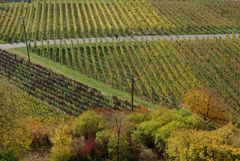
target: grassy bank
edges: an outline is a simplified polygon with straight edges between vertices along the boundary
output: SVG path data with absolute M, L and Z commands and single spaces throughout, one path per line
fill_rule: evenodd
M 117 96 L 120 98 L 124 99 L 131 100 L 131 96 L 129 93 L 125 92 L 112 88 L 112 86 L 108 84 L 104 83 L 88 77 L 86 75 L 79 73 L 79 72 L 60 64 L 54 62 L 48 59 L 37 55 L 33 53 L 30 53 L 31 57 L 31 61 L 34 63 L 36 63 L 49 68 L 54 71 L 64 75 L 65 76 L 70 78 L 88 85 L 89 86 L 95 88 L 99 90 L 105 95 L 108 97 Z M 147 107 L 154 108 L 157 106 L 151 103 L 143 100 L 137 97 L 135 97 L 135 103 L 139 105 L 143 105 Z M 15 48 L 17 49 L 12 49 L 8 51 L 15 53 L 20 56 L 26 58 L 27 58 L 26 49 L 27 48 Z

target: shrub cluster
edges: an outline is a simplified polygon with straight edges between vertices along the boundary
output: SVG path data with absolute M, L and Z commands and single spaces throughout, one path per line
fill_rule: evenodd
M 55 161 L 60 161 L 67 160 L 71 161 L 78 160 L 84 160 L 88 161 L 93 160 L 132 161 L 148 160 L 152 157 L 152 160 L 171 159 L 175 159 L 190 158 L 190 160 L 194 158 L 204 159 L 208 158 L 213 159 L 219 158 L 219 156 L 232 159 L 240 158 L 238 152 L 240 149 L 239 144 L 236 143 L 237 139 L 240 135 L 238 128 L 230 124 L 224 126 L 218 129 L 208 126 L 206 122 L 195 116 L 180 110 L 172 110 L 162 108 L 151 112 L 145 111 L 130 113 L 124 112 L 104 111 L 98 110 L 85 112 L 68 125 L 66 125 L 67 129 L 61 127 L 54 137 L 51 159 Z M 203 151 L 207 149 L 209 153 Z M 192 149 L 194 152 L 190 153 Z M 183 148 L 185 151 L 181 151 Z M 198 155 L 204 155 L 202 157 Z

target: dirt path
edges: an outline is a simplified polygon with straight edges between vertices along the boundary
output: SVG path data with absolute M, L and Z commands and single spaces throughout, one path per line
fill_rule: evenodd
M 129 41 L 133 41 L 150 40 L 148 41 L 161 40 L 165 39 L 168 40 L 188 39 L 194 40 L 192 39 L 208 39 L 219 38 L 226 39 L 228 34 L 204 34 L 202 35 L 173 35 L 167 36 L 157 35 L 139 36 L 135 36 L 131 37 L 127 36 L 123 37 L 124 36 L 119 36 L 116 40 L 116 37 L 100 37 L 96 38 L 96 37 L 91 38 L 65 39 L 45 40 L 43 42 L 39 41 L 36 41 L 36 45 L 39 46 L 40 46 L 42 42 L 44 46 L 45 45 L 49 44 L 50 45 L 63 43 L 61 44 L 69 44 L 74 43 L 72 44 L 81 43 L 86 43 L 93 42 L 91 43 L 98 42 L 110 42 Z M 14 43 L 4 44 L 0 44 L 0 48 L 3 49 L 7 49 L 24 47 L 27 45 L 26 44 L 22 42 L 20 43 Z M 35 42 L 30 42 L 31 46 L 35 46 Z M 231 38 L 234 36 L 231 34 L 230 33 L 229 38 Z M 239 34 L 233 34 L 237 37 L 239 37 Z

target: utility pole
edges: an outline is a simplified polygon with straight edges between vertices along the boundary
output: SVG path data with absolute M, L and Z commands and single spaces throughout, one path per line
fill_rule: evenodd
M 132 84 L 131 96 L 132 98 L 132 111 L 134 111 L 134 86 L 135 80 L 134 79 L 134 75 L 132 74 L 131 82 Z
M 23 16 L 22 20 L 24 32 L 25 40 L 27 50 L 28 58 L 29 64 L 30 62 L 30 56 L 29 49 L 27 36 L 26 31 L 26 29 L 24 17 Z

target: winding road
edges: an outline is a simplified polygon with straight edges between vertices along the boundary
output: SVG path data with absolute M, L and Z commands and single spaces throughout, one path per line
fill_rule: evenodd
M 97 37 L 87 38 L 81 38 L 65 39 L 45 40 L 41 42 L 42 41 L 36 41 L 36 45 L 39 46 L 43 44 L 43 45 L 47 45 L 47 44 L 51 45 L 63 43 L 61 44 L 67 44 L 86 43 L 93 42 L 91 43 L 100 42 L 114 42 L 127 41 L 125 42 L 132 41 L 136 41 L 147 40 L 151 41 L 160 40 L 184 40 L 191 39 L 189 40 L 198 39 L 208 39 L 219 38 L 226 39 L 227 37 L 227 35 L 229 35 L 229 38 L 233 38 L 233 35 L 237 36 L 238 38 L 240 34 L 201 34 L 203 35 L 168 35 L 170 36 L 164 35 L 157 35 L 137 36 L 132 36 L 134 37 L 126 36 L 119 36 L 118 38 L 114 37 L 101 37 L 95 38 Z M 8 49 L 25 47 L 27 45 L 23 42 L 19 43 L 14 43 L 4 44 L 0 44 L 0 48 L 3 49 Z M 35 42 L 31 42 L 33 41 L 30 42 L 31 46 L 34 46 Z

